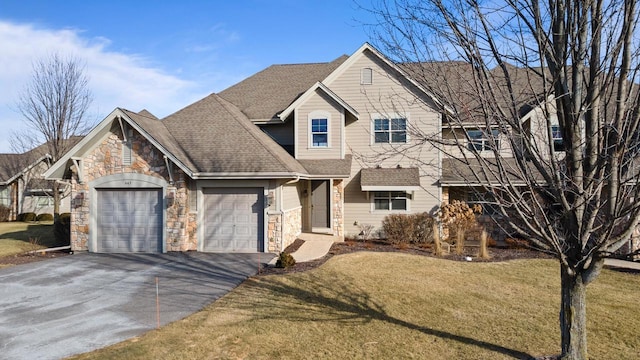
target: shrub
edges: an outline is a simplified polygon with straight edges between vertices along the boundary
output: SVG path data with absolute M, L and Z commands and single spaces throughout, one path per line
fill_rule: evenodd
M 433 226 L 436 222 L 434 218 L 426 212 L 422 212 L 424 213 L 420 213 L 409 215 L 412 219 L 413 223 L 413 234 L 410 241 L 414 243 L 418 243 L 425 244 L 430 242 L 433 238 Z
M 71 213 L 62 213 L 54 223 L 54 235 L 57 245 L 61 246 L 65 246 L 70 244 L 70 223 Z
M 18 219 L 19 221 L 28 222 L 35 221 L 37 217 L 37 215 L 33 212 L 25 212 L 27 213 L 23 213 L 19 214 Z
M 43 214 L 38 214 L 36 218 L 36 221 L 53 221 L 54 219 L 53 214 L 47 213 L 41 213 Z
M 281 268 L 287 268 L 295 265 L 295 260 L 291 254 L 286 253 L 282 252 L 283 253 L 280 253 L 279 257 L 276 263 L 276 267 Z
M 506 237 L 505 242 L 506 243 L 508 248 L 515 249 L 527 249 L 529 248 L 529 244 L 526 240 L 517 238 L 507 238 Z
M 431 241 L 432 237 L 432 224 L 436 221 L 427 213 L 418 213 L 416 214 L 392 214 L 385 217 L 382 224 L 382 228 L 388 242 L 395 244 L 416 243 L 424 244 Z
M 10 220 L 10 217 L 11 211 L 10 207 L 4 205 L 0 205 L 0 222 L 5 222 Z

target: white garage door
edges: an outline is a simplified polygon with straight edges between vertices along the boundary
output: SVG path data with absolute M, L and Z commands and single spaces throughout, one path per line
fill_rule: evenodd
M 264 205 L 262 188 L 204 188 L 203 192 L 204 196 L 204 231 L 203 252 L 243 252 L 247 253 L 262 251 Z
M 97 251 L 119 253 L 134 252 L 155 253 L 162 252 L 162 198 L 160 189 L 97 189 L 97 206 Z

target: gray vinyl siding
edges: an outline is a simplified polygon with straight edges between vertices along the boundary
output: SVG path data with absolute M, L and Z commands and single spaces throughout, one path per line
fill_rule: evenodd
M 345 130 L 346 150 L 353 153 L 351 176 L 345 183 L 345 198 L 344 221 L 346 235 L 355 235 L 361 230 L 353 223 L 370 224 L 379 230 L 382 221 L 390 212 L 372 211 L 371 198 L 360 187 L 360 169 L 364 167 L 392 167 L 399 166 L 420 168 L 422 190 L 416 191 L 409 203 L 410 210 L 405 213 L 430 212 L 437 208 L 441 202 L 440 190 L 436 183 L 439 178 L 439 157 L 437 149 L 427 144 L 409 150 L 410 143 L 416 140 L 416 134 L 408 133 L 408 144 L 397 148 L 395 153 L 389 144 L 374 144 L 371 137 L 373 114 L 401 115 L 406 116 L 409 126 L 419 129 L 422 133 L 433 134 L 440 130 L 440 115 L 427 100 L 416 98 L 418 93 L 406 82 L 402 83 L 387 71 L 388 67 L 366 52 L 348 68 L 340 75 L 327 84 L 335 93 L 358 111 L 360 119 L 347 122 Z M 360 85 L 361 68 L 369 67 L 373 69 L 372 85 Z
M 321 90 L 317 90 L 315 94 L 312 96 L 296 110 L 297 130 L 297 147 L 296 158 L 301 159 L 341 159 L 341 154 L 342 140 L 341 136 L 342 132 L 341 130 L 343 121 L 343 109 L 332 99 L 324 94 Z M 317 148 L 311 147 L 311 135 L 309 127 L 309 115 L 315 112 L 327 112 L 330 118 L 328 123 L 329 129 L 329 146 L 326 148 Z
M 299 189 L 300 183 L 295 183 L 293 184 L 286 184 L 282 186 L 283 208 L 282 210 L 285 211 L 295 209 L 301 207 L 302 205 Z

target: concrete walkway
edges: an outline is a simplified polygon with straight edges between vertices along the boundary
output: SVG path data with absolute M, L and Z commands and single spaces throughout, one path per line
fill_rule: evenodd
M 640 271 L 640 263 L 638 262 L 629 261 L 617 259 L 605 259 L 605 266 L 615 268 L 631 270 Z
M 306 262 L 318 259 L 324 257 L 329 251 L 332 245 L 337 239 L 336 237 L 329 235 L 319 234 L 303 233 L 298 236 L 298 238 L 304 241 L 304 244 L 292 254 L 296 262 Z

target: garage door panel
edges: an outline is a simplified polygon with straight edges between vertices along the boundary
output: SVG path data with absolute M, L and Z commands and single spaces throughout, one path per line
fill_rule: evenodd
M 203 247 L 204 251 L 217 252 L 254 252 L 261 251 L 262 237 L 262 228 L 264 213 L 263 188 L 205 188 L 204 193 L 204 232 Z
M 162 204 L 161 191 L 157 189 L 98 189 L 97 243 L 99 252 L 161 252 L 162 228 Z

